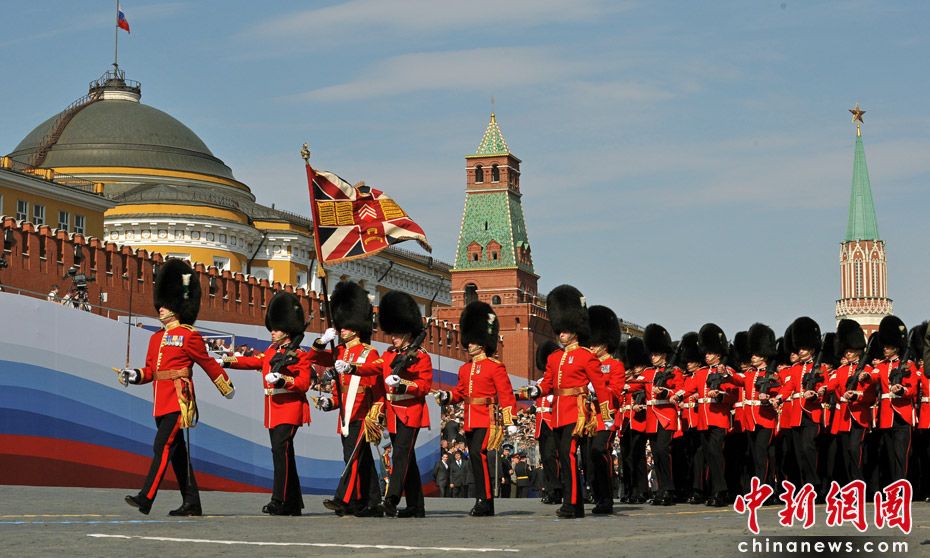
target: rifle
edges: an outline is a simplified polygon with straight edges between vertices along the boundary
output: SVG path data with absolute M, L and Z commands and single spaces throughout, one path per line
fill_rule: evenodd
M 755 389 L 757 394 L 762 393 L 768 394 L 773 387 L 780 387 L 781 385 L 777 375 L 777 372 L 767 367 L 765 375 L 755 377 Z M 771 406 L 772 404 L 770 399 L 762 400 L 762 405 L 766 405 Z
M 391 375 L 399 375 L 402 373 L 417 360 L 417 355 L 426 337 L 429 324 L 431 318 L 427 318 L 427 324 L 405 349 L 399 352 L 397 356 L 393 359 L 391 367 Z
M 683 347 L 683 343 L 679 343 L 678 346 L 672 356 L 666 363 L 665 367 L 660 371 L 655 373 L 653 377 L 653 391 L 658 388 L 667 390 L 667 381 L 672 378 L 674 374 L 674 370 L 680 357 Z
M 271 362 L 270 373 L 278 374 L 281 370 L 298 363 L 299 359 L 297 352 L 304 337 L 304 333 L 300 333 L 292 339 L 285 347 L 285 353 L 277 353 L 272 357 Z
M 911 374 L 907 364 L 914 358 L 913 351 L 913 338 L 917 331 L 916 329 L 913 329 L 908 336 L 907 347 L 903 356 L 896 367 L 889 372 L 889 387 L 893 385 L 900 384 Z
M 821 344 L 821 349 L 818 353 L 811 370 L 802 376 L 802 389 L 805 391 L 816 391 L 816 386 L 818 382 L 822 383 L 824 375 L 822 368 L 822 362 L 824 350 Z
M 706 380 L 707 391 L 712 390 L 720 391 L 721 387 L 725 380 L 725 374 L 721 373 L 714 367 L 711 372 L 708 373 Z M 714 399 L 717 404 L 723 402 L 724 394 L 718 394 Z
M 858 378 L 864 370 L 865 365 L 867 364 L 868 356 L 872 351 L 878 339 L 877 335 L 873 335 L 870 339 L 865 350 L 861 356 L 859 361 L 854 371 L 850 373 L 846 383 L 846 391 L 854 391 L 858 384 Z

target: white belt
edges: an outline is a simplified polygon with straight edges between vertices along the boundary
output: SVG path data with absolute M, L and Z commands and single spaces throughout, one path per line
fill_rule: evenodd
M 757 400 L 746 400 L 746 401 L 742 403 L 747 406 L 759 406 L 764 402 Z
M 841 396 L 839 399 L 839 402 L 844 403 L 849 401 L 844 397 Z M 836 407 L 837 409 L 841 407 L 837 403 Z
M 838 402 L 835 406 L 835 410 L 840 410 L 841 408 L 841 406 Z
M 921 397 L 920 400 L 921 403 L 930 403 L 930 397 Z
M 735 402 L 733 406 L 733 408 L 742 408 L 744 404 L 744 402 Z
M 791 399 L 793 400 L 802 398 L 803 395 L 800 393 L 795 393 L 791 395 L 789 399 Z
M 689 409 L 694 407 L 695 405 L 695 403 L 691 402 L 693 403 L 683 403 L 679 406 L 683 409 Z
M 551 407 L 537 407 L 536 410 L 536 412 L 540 412 L 544 413 L 553 411 Z
M 703 404 L 715 402 L 715 398 L 698 398 L 696 402 L 699 404 Z
M 265 388 L 264 391 L 265 396 L 269 396 L 276 395 L 292 393 L 290 391 L 284 388 Z
M 885 394 L 881 394 L 880 399 L 892 399 L 898 396 L 894 395 L 896 394 L 888 393 L 883 393 Z
M 392 402 L 399 401 L 407 400 L 415 398 L 415 396 L 411 394 L 386 394 L 387 400 Z
M 671 404 L 671 402 L 667 399 L 662 399 L 660 400 L 648 400 L 646 403 L 647 406 L 663 405 L 667 404 Z

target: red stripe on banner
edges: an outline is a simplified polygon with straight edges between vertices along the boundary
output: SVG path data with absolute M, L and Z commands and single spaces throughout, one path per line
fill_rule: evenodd
M 97 445 L 63 439 L 14 435 L 0 435 L 0 485 L 57 486 L 104 488 L 137 488 L 143 483 L 151 461 L 151 457 Z M 269 492 L 269 490 L 253 485 L 230 480 L 219 476 L 195 471 L 200 489 L 236 492 Z M 164 477 L 164 488 L 178 489 L 172 469 Z

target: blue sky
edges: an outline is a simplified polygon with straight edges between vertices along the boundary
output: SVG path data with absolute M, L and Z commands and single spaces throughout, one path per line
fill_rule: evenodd
M 464 196 L 464 156 L 476 150 L 493 106 L 511 150 L 522 159 L 523 203 L 541 291 L 568 281 L 583 290 L 590 302 L 609 305 L 625 320 L 663 323 L 675 336 L 713 320 L 730 334 L 760 320 L 779 330 L 804 313 L 830 328 L 839 287 L 838 251 L 846 224 L 855 134 L 848 110 L 858 101 L 867 112 L 863 132 L 881 234 L 889 253 L 889 290 L 897 312 L 909 325 L 928 317 L 928 182 L 930 178 L 930 112 L 928 108 L 930 41 L 922 26 L 930 19 L 930 5 L 920 2 L 649 2 L 524 0 L 459 2 L 360 0 L 346 2 L 154 1 L 128 0 L 122 4 L 133 31 L 120 36 L 121 67 L 143 84 L 143 101 L 176 117 L 193 129 L 262 202 L 306 214 L 309 204 L 298 146 L 309 140 L 315 164 L 353 181 L 363 180 L 388 192 L 425 228 L 438 259 L 452 261 Z M 0 30 L 5 79 L 0 80 L 0 151 L 8 152 L 36 125 L 86 92 L 86 84 L 108 69 L 113 53 L 113 2 L 84 0 L 8 3 Z

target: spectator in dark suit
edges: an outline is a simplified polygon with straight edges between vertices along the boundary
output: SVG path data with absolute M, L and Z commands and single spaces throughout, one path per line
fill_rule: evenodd
M 531 481 L 530 477 L 531 471 L 524 455 L 519 455 L 520 460 L 514 464 L 514 472 L 516 481 L 517 493 L 517 498 L 527 498 L 529 495 L 529 489 L 531 485 Z
M 467 497 L 467 489 L 468 479 L 471 474 L 469 462 L 464 460 L 460 451 L 456 451 L 454 460 L 450 465 L 450 488 L 452 492 L 452 497 L 457 497 L 462 498 Z
M 433 475 L 434 479 L 439 490 L 440 497 L 450 497 L 450 473 L 449 454 L 444 452 L 441 457 L 434 470 Z
M 443 428 L 443 432 L 442 435 L 443 439 L 447 440 L 450 445 L 455 443 L 458 440 L 463 440 L 465 436 L 459 436 L 460 424 L 456 420 L 452 419 L 447 422 Z
M 501 498 L 508 498 L 512 497 L 510 479 L 512 473 L 511 460 L 511 454 L 512 448 L 508 445 L 504 445 L 502 449 L 502 454 L 499 461 L 500 461 L 499 471 L 500 495 Z

